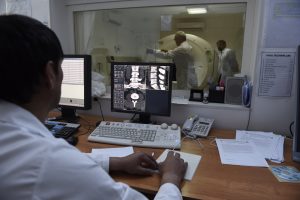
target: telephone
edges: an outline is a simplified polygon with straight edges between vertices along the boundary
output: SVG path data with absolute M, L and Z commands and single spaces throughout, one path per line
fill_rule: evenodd
M 207 137 L 214 121 L 214 119 L 212 119 L 200 117 L 198 115 L 194 115 L 196 116 L 190 117 L 185 121 L 183 126 L 182 129 L 183 133 L 184 133 L 190 136 L 197 137 Z

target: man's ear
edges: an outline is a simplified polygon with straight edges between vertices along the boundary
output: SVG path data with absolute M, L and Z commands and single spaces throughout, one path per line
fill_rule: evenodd
M 54 88 L 56 84 L 57 74 L 55 71 L 55 67 L 53 61 L 48 61 L 45 68 L 44 75 L 46 87 L 48 87 L 48 89 L 52 89 Z

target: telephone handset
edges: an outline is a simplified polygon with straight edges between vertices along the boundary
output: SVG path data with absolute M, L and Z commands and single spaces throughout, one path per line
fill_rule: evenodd
M 185 121 L 183 126 L 182 129 L 183 133 L 187 134 L 194 137 L 207 137 L 214 121 L 214 119 L 212 119 L 200 117 L 197 115 L 194 116 L 189 118 Z

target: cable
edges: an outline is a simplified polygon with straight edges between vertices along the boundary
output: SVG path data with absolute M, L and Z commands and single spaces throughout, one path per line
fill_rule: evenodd
M 131 117 L 130 121 L 133 121 L 136 115 L 136 113 Z
M 94 100 L 98 103 L 101 115 L 102 119 L 102 121 L 105 121 L 102 109 L 100 100 L 98 99 L 100 98 L 94 97 Z
M 200 147 L 203 148 L 204 148 L 204 146 L 201 142 L 199 137 L 198 139 L 196 135 L 189 135 L 188 132 L 183 131 L 181 132 L 185 135 L 181 140 L 182 143 L 185 139 L 191 139 L 193 141 L 197 142 Z M 175 146 L 173 149 L 174 151 Z
M 251 115 L 251 108 L 249 108 L 249 112 L 247 124 L 246 129 L 247 131 L 249 128 L 250 121 Z
M 90 132 L 92 128 L 92 126 L 90 122 L 84 118 L 85 117 L 80 116 L 81 120 L 85 121 L 86 122 L 88 123 L 85 125 L 83 123 L 83 127 L 86 126 L 88 126 L 87 130 L 83 133 L 76 135 L 79 136 L 84 135 L 88 133 L 90 133 Z
M 289 127 L 291 138 L 290 136 L 291 140 L 294 136 L 292 129 L 293 124 L 294 126 L 294 121 L 292 122 L 291 123 Z
M 215 145 L 217 137 L 213 136 L 209 136 L 208 139 L 211 140 L 210 145 L 213 146 L 217 147 L 216 143 Z

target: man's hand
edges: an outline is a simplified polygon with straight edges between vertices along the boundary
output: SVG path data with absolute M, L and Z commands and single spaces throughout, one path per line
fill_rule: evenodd
M 164 162 L 160 163 L 159 164 L 159 170 L 162 176 L 161 185 L 162 185 L 165 183 L 171 183 L 175 184 L 178 188 L 180 188 L 180 184 L 185 174 L 188 164 L 187 162 L 184 162 L 184 160 L 180 158 L 180 154 L 173 151 L 169 151 L 167 156 Z
M 111 157 L 109 163 L 110 161 L 110 171 L 121 171 L 126 172 L 130 174 L 147 175 L 151 175 L 155 172 L 154 171 L 158 169 L 158 165 L 153 157 L 147 154 L 141 152 L 137 153 L 134 153 L 125 157 L 117 158 L 119 157 Z

